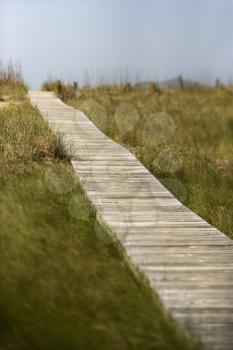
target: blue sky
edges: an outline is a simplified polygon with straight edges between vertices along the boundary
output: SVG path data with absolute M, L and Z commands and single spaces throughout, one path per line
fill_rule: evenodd
M 0 0 L 0 59 L 6 63 L 10 59 L 21 62 L 25 78 L 32 88 L 38 88 L 43 81 L 48 78 L 59 78 L 70 81 L 86 82 L 89 78 L 91 83 L 106 82 L 126 76 L 132 80 L 165 79 L 181 74 L 192 79 L 214 81 L 217 76 L 227 82 L 233 75 L 233 0 L 65 0 Z

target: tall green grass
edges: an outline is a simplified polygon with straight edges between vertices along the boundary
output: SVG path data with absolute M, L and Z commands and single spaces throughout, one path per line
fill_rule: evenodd
M 23 102 L 0 109 L 0 159 L 1 165 L 0 200 L 0 348 L 12 350 L 93 349 L 119 349 L 190 350 L 196 348 L 174 322 L 164 309 L 157 295 L 153 293 L 146 282 L 135 277 L 125 261 L 120 247 L 112 240 L 96 220 L 94 208 L 85 196 L 69 162 L 69 154 L 60 139 L 27 100 L 23 89 Z
M 102 239 L 107 233 L 103 232 L 92 215 L 92 208 L 78 186 L 71 192 L 61 195 L 49 191 L 46 183 L 44 169 L 40 168 L 27 175 L 12 179 L 1 190 L 0 215 L 1 219 L 0 310 L 0 342 L 2 347 L 8 349 L 97 349 L 101 345 L 101 349 L 156 349 L 160 350 L 175 349 L 194 349 L 192 343 L 185 337 L 172 320 L 165 312 L 159 300 L 145 283 L 136 279 L 125 262 L 120 251 L 111 241 Z M 82 203 L 76 209 L 76 217 L 70 215 L 69 204 L 73 198 Z M 86 213 L 81 209 L 85 206 Z
M 7 108 L 0 109 L 0 163 L 1 169 L 0 178 L 2 181 L 7 179 L 11 175 L 27 172 L 44 160 L 48 162 L 57 159 L 61 159 L 70 158 L 62 142 L 61 137 L 53 132 L 49 126 L 42 118 L 36 109 L 32 107 L 28 100 L 26 100 L 21 103 L 16 105 L 12 105 Z
M 162 91 L 156 88 L 156 84 L 140 90 L 127 85 L 125 86 L 101 86 L 97 88 L 87 88 L 79 89 L 75 94 L 75 96 L 64 100 L 74 107 L 82 110 L 109 136 L 129 148 L 157 178 L 186 205 L 212 224 L 233 238 L 233 112 L 233 88 L 206 88 L 182 89 Z M 161 126 L 161 118 L 166 121 Z M 164 132 L 166 137 L 161 139 Z M 165 114 L 165 119 L 161 114 Z

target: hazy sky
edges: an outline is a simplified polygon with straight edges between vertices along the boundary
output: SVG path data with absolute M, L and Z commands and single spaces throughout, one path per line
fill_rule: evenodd
M 126 74 L 133 80 L 163 79 L 182 74 L 187 77 L 202 80 L 215 80 L 216 76 L 226 81 L 233 76 L 233 0 L 53 0 L 0 0 L 0 58 L 4 63 L 10 59 L 21 62 L 25 78 L 32 88 L 38 88 L 43 81 L 48 78 L 59 78 L 70 81 L 82 81 L 87 80 L 87 70 L 91 82 L 110 81 Z

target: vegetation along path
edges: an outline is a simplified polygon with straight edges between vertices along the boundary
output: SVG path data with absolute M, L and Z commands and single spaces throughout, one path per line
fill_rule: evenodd
M 130 262 L 144 272 L 153 288 L 158 292 L 165 305 L 179 321 L 199 339 L 203 342 L 205 349 L 233 350 L 233 242 L 222 233 L 184 206 L 124 147 L 112 141 L 104 134 L 80 111 L 66 105 L 51 92 L 30 92 L 31 100 L 54 127 L 63 133 L 65 141 L 72 146 L 72 163 L 88 196 L 96 207 L 98 218 L 123 245 Z M 100 235 L 100 239 L 108 239 Z

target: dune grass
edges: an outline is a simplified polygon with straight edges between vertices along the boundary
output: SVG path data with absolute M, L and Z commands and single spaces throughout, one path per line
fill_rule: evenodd
M 182 89 L 162 91 L 153 84 L 143 89 L 136 89 L 128 84 L 124 86 L 101 86 L 97 88 L 85 88 L 77 90 L 74 96 L 69 94 L 65 101 L 74 107 L 83 110 L 93 121 L 96 125 L 112 138 L 128 147 L 157 178 L 186 205 L 210 223 L 228 235 L 233 239 L 233 100 L 233 88 L 210 88 Z
M 9 63 L 5 68 L 0 61 L 0 102 L 18 103 L 20 101 L 24 100 L 26 95 L 27 89 L 24 83 L 23 79 L 20 65 L 14 65 L 13 63 Z
M 25 95 L 24 86 L 20 92 L 20 97 L 11 95 L 12 104 L 0 109 L 0 160 L 1 166 L 0 181 L 0 348 L 9 350 L 96 349 L 117 350 L 122 349 L 187 350 L 196 348 L 165 311 L 158 297 L 149 287 L 145 280 L 137 278 L 125 262 L 121 248 L 107 236 L 108 234 L 96 221 L 94 209 L 84 194 L 69 162 L 69 154 L 61 139 L 50 128 L 35 108 L 31 106 Z M 7 88 L 10 95 L 10 82 Z

